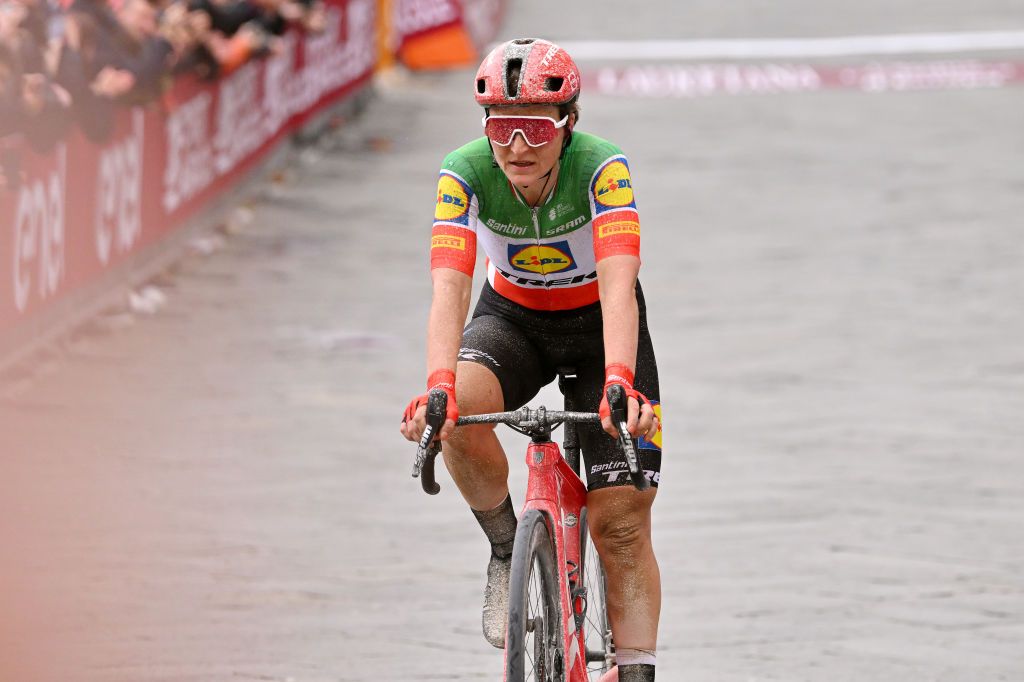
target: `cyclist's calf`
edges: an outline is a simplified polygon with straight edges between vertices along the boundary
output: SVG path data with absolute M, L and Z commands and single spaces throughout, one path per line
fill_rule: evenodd
M 657 626 L 661 603 L 659 571 L 651 543 L 651 520 L 650 511 L 656 491 L 637 492 L 631 485 L 594 490 L 588 494 L 588 523 L 607 575 L 607 595 L 608 609 L 616 646 L 654 651 L 657 645 Z

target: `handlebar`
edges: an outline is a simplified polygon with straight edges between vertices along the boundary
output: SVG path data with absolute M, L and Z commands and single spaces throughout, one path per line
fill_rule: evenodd
M 535 410 L 525 407 L 514 411 L 466 416 L 458 419 L 455 426 L 497 423 L 505 424 L 526 435 L 546 435 L 563 423 L 600 423 L 600 416 L 596 413 L 557 411 L 548 411 L 543 406 Z M 436 481 L 434 470 L 435 461 L 441 447 L 435 436 L 442 428 L 446 417 L 447 395 L 443 390 L 435 389 L 428 394 L 426 427 L 419 443 L 412 473 L 412 477 L 420 477 L 423 489 L 427 494 L 435 495 L 441 490 Z M 619 434 L 618 442 L 625 458 L 632 482 L 638 490 L 643 491 L 651 488 L 644 472 L 640 469 L 635 445 L 627 430 L 627 399 L 622 385 L 614 384 L 608 387 L 607 394 L 612 419 Z

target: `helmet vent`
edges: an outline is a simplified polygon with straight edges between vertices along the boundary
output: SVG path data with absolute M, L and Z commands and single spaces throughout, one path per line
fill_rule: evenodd
M 560 77 L 548 77 L 545 82 L 545 90 L 552 92 L 559 92 L 563 85 L 564 79 Z
M 517 39 L 512 41 L 513 44 L 520 45 L 529 45 L 535 43 L 534 39 Z
M 480 94 L 485 94 L 486 90 L 486 80 L 482 78 L 477 79 L 477 92 Z
M 522 64 L 522 59 L 509 59 L 506 68 L 506 87 L 507 93 L 510 98 L 514 98 L 518 96 L 519 87 L 521 78 Z

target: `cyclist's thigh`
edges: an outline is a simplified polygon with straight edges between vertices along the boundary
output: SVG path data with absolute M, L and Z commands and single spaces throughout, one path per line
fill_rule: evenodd
M 542 386 L 551 381 L 554 376 L 545 370 L 539 350 L 517 326 L 505 318 L 494 315 L 481 315 L 473 318 L 465 330 L 458 358 L 460 363 L 474 363 L 486 368 L 496 377 L 501 389 L 503 409 L 508 410 L 519 408 L 535 396 Z
M 579 434 L 586 468 L 588 489 L 592 490 L 613 486 L 632 485 L 627 466 L 617 444 L 598 424 L 588 424 L 579 426 Z M 646 325 L 641 325 L 639 332 L 635 382 L 635 388 L 650 400 L 657 414 L 661 415 L 659 384 L 653 348 Z M 591 362 L 578 368 L 577 407 L 582 410 L 597 411 L 604 383 L 603 361 L 595 363 Z M 657 487 L 660 481 L 661 457 L 661 430 L 652 441 L 642 437 L 637 441 L 639 462 L 653 486 Z

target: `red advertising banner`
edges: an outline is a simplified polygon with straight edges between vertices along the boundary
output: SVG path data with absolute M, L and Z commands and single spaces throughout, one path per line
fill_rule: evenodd
M 24 145 L 17 150 L 22 178 L 16 186 L 0 190 L 0 335 L 181 226 L 183 222 L 240 179 L 246 171 L 262 160 L 282 137 L 295 130 L 326 105 L 340 101 L 371 76 L 377 60 L 375 38 L 376 0 L 330 0 L 326 31 L 313 36 L 292 32 L 285 36 L 286 49 L 272 58 L 247 64 L 216 84 L 186 79 L 177 82 L 162 106 L 121 110 L 112 139 L 98 147 L 75 131 L 47 155 L 37 155 Z
M 390 34 L 391 47 L 406 66 L 415 69 L 455 68 L 475 64 L 490 42 L 494 40 L 504 14 L 505 0 L 392 0 Z

